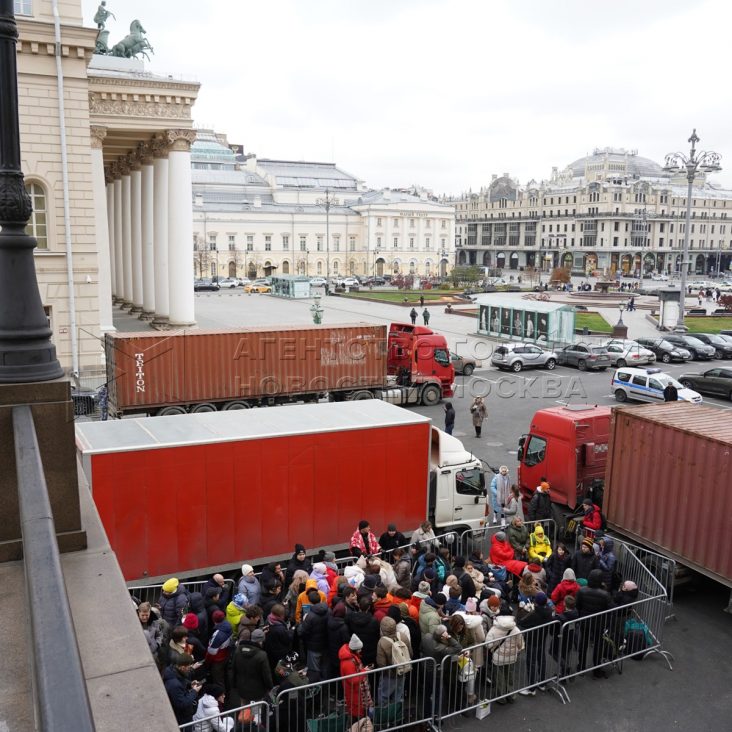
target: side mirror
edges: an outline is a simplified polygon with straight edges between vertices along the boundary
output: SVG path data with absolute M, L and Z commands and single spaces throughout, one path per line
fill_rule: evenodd
M 519 448 L 523 447 L 525 443 L 526 439 L 526 438 L 525 434 L 524 436 L 520 437 L 518 442 Z
M 517 453 L 517 458 L 518 462 L 522 462 L 523 458 L 524 451 L 523 450 L 523 446 L 519 446 Z

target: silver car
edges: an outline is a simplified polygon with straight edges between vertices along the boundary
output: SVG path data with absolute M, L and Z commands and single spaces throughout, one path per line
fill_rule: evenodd
M 642 346 L 634 340 L 610 339 L 603 343 L 610 356 L 612 366 L 621 367 L 654 364 L 656 360 L 656 356 L 654 352 Z
M 539 367 L 551 370 L 555 368 L 557 361 L 556 355 L 553 351 L 543 350 L 537 346 L 530 344 L 516 343 L 498 346 L 492 355 L 491 364 L 501 369 L 509 369 L 515 372 L 519 372 L 526 368 Z

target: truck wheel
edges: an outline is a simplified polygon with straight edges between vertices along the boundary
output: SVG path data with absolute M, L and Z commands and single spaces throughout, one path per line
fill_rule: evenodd
M 474 370 L 474 366 L 472 364 L 469 364 L 465 365 L 462 372 L 464 376 L 471 376 Z
M 556 360 L 552 358 L 551 358 L 546 362 L 545 367 L 548 370 L 554 370 L 556 366 Z
M 585 360 L 582 359 L 578 361 L 578 370 L 582 371 L 586 371 L 587 369 L 587 365 Z
M 519 360 L 518 360 L 513 363 L 511 367 L 512 371 L 517 373 L 522 371 L 523 367 L 523 363 Z
M 667 364 L 671 362 L 671 358 L 670 354 L 666 353 L 664 353 L 661 357 L 661 361 L 665 364 Z
M 368 400 L 373 399 L 374 395 L 370 391 L 364 390 L 360 390 L 351 393 L 348 397 L 348 401 Z
M 157 413 L 158 416 L 165 416 L 186 414 L 187 413 L 184 407 L 179 406 L 162 407 Z
M 190 409 L 191 413 L 201 413 L 216 412 L 217 410 L 216 406 L 211 403 L 201 403 L 197 404 Z
M 224 411 L 240 410 L 244 409 L 248 409 L 251 407 L 246 401 L 230 401 L 225 403 L 222 409 Z
M 620 358 L 622 359 L 618 359 L 615 365 L 619 368 L 623 368 L 627 366 L 627 362 L 624 359 Z
M 625 392 L 621 389 L 617 389 L 614 394 L 615 397 L 618 402 L 624 402 L 627 400 L 627 396 Z
M 421 403 L 426 406 L 433 406 L 439 403 L 441 396 L 441 391 L 435 384 L 430 384 L 425 386 L 421 394 Z

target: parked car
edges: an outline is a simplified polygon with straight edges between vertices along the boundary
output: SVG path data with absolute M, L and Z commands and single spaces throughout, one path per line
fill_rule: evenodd
M 264 283 L 259 283 L 255 281 L 244 286 L 244 291 L 248 293 L 269 293 L 271 290 L 271 285 Z
M 711 346 L 704 343 L 691 335 L 674 333 L 671 333 L 664 336 L 665 340 L 673 344 L 684 348 L 690 352 L 694 360 L 707 360 L 713 358 L 716 350 Z
M 618 369 L 614 372 L 611 382 L 611 388 L 617 401 L 624 402 L 629 399 L 637 401 L 656 403 L 665 402 L 664 389 L 671 383 L 677 390 L 677 400 L 693 403 L 702 403 L 703 399 L 700 394 L 684 386 L 678 381 L 669 375 L 656 368 L 645 368 L 627 367 Z
M 557 352 L 557 363 L 560 365 L 575 366 L 580 370 L 597 370 L 604 371 L 610 366 L 611 362 L 610 356 L 604 346 L 595 346 L 587 344 L 579 343 L 566 346 Z
M 557 354 L 549 350 L 544 350 L 537 346 L 529 344 L 516 343 L 498 346 L 494 351 L 491 360 L 492 365 L 500 369 L 509 369 L 515 372 L 519 372 L 526 368 L 536 367 L 553 370 L 557 363 Z
M 208 278 L 194 280 L 194 292 L 205 291 L 219 291 L 220 287 L 218 283 Z
M 325 278 L 321 277 L 314 277 L 310 279 L 310 287 L 325 287 L 326 283 Z
M 239 281 L 234 278 L 224 278 L 218 280 L 218 284 L 220 288 L 225 289 L 231 289 L 235 288 L 239 285 Z
M 652 280 L 657 281 L 668 281 L 668 276 L 664 274 L 653 274 L 651 277 Z
M 682 374 L 679 378 L 679 382 L 686 388 L 732 400 L 732 368 L 719 367 L 711 369 L 699 374 Z
M 694 337 L 715 349 L 714 357 L 718 359 L 727 359 L 732 358 L 732 344 L 728 342 L 723 338 L 717 334 L 699 333 L 694 333 Z
M 612 366 L 619 367 L 645 365 L 655 363 L 656 357 L 654 352 L 642 346 L 634 340 L 610 339 L 603 343 L 607 350 L 610 356 Z
M 637 341 L 640 345 L 652 351 L 655 355 L 657 360 L 666 363 L 677 361 L 685 362 L 692 358 L 692 354 L 688 350 L 670 342 L 663 338 L 638 338 Z
M 482 365 L 482 361 L 469 357 L 461 356 L 456 353 L 451 351 L 450 354 L 450 358 L 456 374 L 461 374 L 466 376 L 470 376 L 476 368 L 480 368 Z
M 359 280 L 354 277 L 345 277 L 341 282 L 342 286 L 349 287 L 357 287 L 360 285 Z

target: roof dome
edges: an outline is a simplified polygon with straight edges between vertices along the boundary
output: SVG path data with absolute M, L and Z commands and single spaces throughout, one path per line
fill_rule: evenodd
M 637 177 L 670 178 L 670 173 L 664 171 L 663 167 L 653 160 L 639 156 L 635 150 L 628 151 L 624 149 L 606 148 L 602 149 L 596 148 L 592 154 L 581 158 L 573 162 L 568 166 L 571 170 L 573 177 L 586 177 L 588 173 L 601 173 L 611 177 L 613 174 Z

